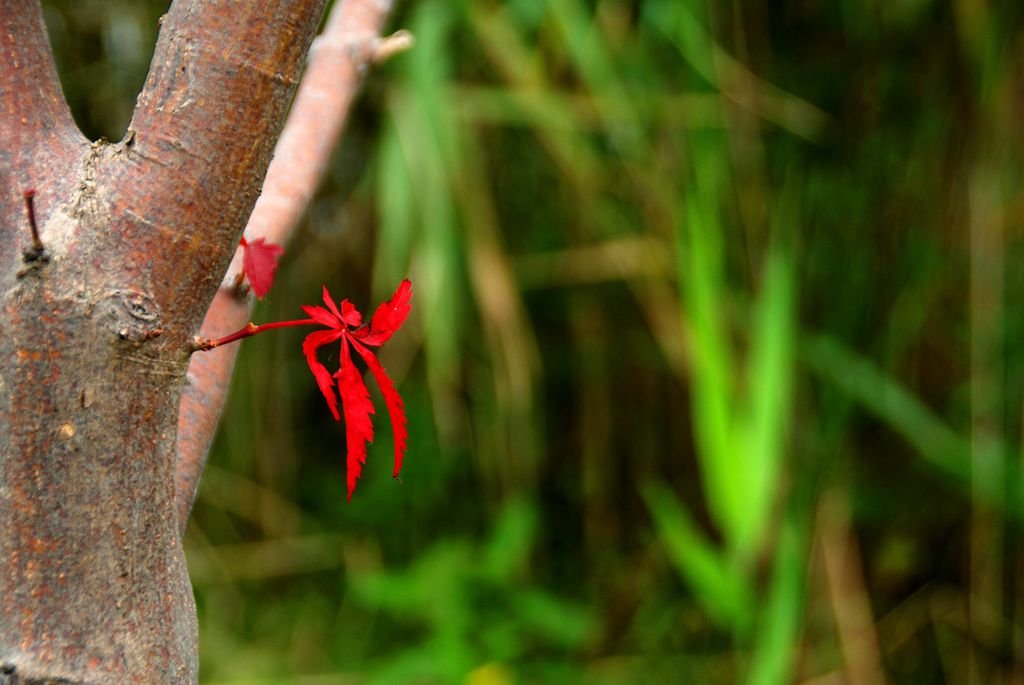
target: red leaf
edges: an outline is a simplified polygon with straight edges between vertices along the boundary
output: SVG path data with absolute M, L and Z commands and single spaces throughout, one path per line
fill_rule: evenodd
M 411 309 L 412 286 L 410 281 L 407 279 L 402 281 L 392 298 L 378 307 L 372 318 L 369 330 L 356 331 L 353 335 L 365 344 L 379 346 L 388 340 L 404 323 Z
M 327 286 L 323 286 L 323 291 L 322 295 L 324 303 L 332 314 L 341 322 L 343 318 L 339 311 L 337 306 L 326 287 Z
M 342 330 L 319 330 L 311 333 L 304 339 L 302 347 L 308 364 L 327 403 L 335 419 L 340 420 L 332 375 L 316 357 L 316 352 L 318 348 L 342 338 L 344 334 Z M 344 340 L 341 347 L 345 348 Z
M 361 325 L 362 321 L 361 313 L 357 310 L 355 306 L 350 303 L 346 298 L 341 304 L 341 312 L 344 323 L 353 327 L 357 327 Z
M 257 238 L 248 242 L 243 236 L 240 242 L 243 249 L 243 271 L 257 297 L 261 299 L 266 295 L 272 284 L 278 260 L 284 252 L 283 248 L 275 244 L 265 242 L 265 238 Z
M 367 388 L 359 372 L 351 359 L 347 344 L 343 340 L 340 369 L 335 375 L 338 381 L 338 388 L 342 403 L 345 419 L 347 451 L 347 488 L 350 501 L 366 457 L 366 444 L 373 441 L 373 430 L 370 415 L 375 413 Z
M 396 389 L 393 382 L 375 356 L 369 349 L 352 340 L 352 345 L 364 360 L 374 376 L 383 394 L 391 422 L 394 437 L 395 455 L 393 477 L 398 477 L 406 450 L 407 432 L 404 403 Z
M 335 329 L 342 329 L 343 323 L 322 307 L 314 306 L 301 305 L 301 307 L 306 314 L 320 324 Z

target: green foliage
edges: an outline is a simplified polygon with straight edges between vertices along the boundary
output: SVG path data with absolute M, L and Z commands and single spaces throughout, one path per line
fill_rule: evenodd
M 708 0 L 411 0 L 400 5 L 393 23 L 414 32 L 417 46 L 372 74 L 335 165 L 256 320 L 292 319 L 323 283 L 357 303 L 377 302 L 407 275 L 416 291 L 411 321 L 381 356 L 409 407 L 409 455 L 400 485 L 369 467 L 351 504 L 345 505 L 341 430 L 324 414 L 292 333 L 245 342 L 231 400 L 186 540 L 201 617 L 203 679 L 209 683 L 528 683 L 747 682 L 757 685 L 807 681 L 989 682 L 1020 680 L 1019 640 L 1024 610 L 1014 569 L 1021 561 L 1019 453 L 1024 372 L 1019 214 L 1024 169 L 1019 77 L 1024 5 L 1013 2 L 727 2 Z M 44 3 L 69 99 L 90 135 L 118 138 L 144 74 L 147 46 L 165 2 Z M 390 462 L 388 428 L 379 420 L 368 464 Z
M 400 645 L 379 656 L 384 666 L 374 675 L 373 682 L 385 683 L 432 682 L 459 682 L 487 664 L 520 664 L 530 656 L 530 670 L 540 677 L 547 671 L 536 659 L 546 651 L 554 654 L 583 647 L 593 632 L 594 616 L 584 607 L 557 597 L 524 581 L 523 570 L 527 567 L 536 527 L 535 508 L 524 502 L 512 501 L 495 521 L 492 536 L 485 545 L 473 545 L 463 540 L 444 540 L 422 554 L 410 569 L 401 572 L 365 571 L 352 575 L 352 590 L 358 602 L 391 615 L 398 623 L 415 625 L 423 635 L 413 639 L 415 647 Z

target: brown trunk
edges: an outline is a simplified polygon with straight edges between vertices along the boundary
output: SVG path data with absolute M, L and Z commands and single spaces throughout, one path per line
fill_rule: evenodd
M 197 680 L 195 609 L 182 553 L 174 496 L 175 430 L 191 339 L 197 332 L 251 210 L 325 0 L 233 2 L 178 0 L 164 18 L 152 68 L 128 132 L 122 143 L 88 143 L 75 128 L 60 93 L 37 1 L 0 0 L 0 38 L 3 48 L 0 99 L 0 307 L 0 683 L 191 683 Z M 30 260 L 22 251 L 32 243 L 21 193 L 34 187 L 44 256 Z

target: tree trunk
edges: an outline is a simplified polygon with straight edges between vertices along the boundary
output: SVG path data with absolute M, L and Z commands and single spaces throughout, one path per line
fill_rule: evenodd
M 88 143 L 73 124 L 57 82 L 37 0 L 0 0 L 0 33 L 4 64 L 0 72 L 0 217 L 0 506 L 0 683 L 193 683 L 198 679 L 195 608 L 184 563 L 175 504 L 174 462 L 178 409 L 191 346 L 254 203 L 305 56 L 323 9 L 324 0 L 266 0 L 242 3 L 208 0 L 177 0 L 163 20 L 153 64 L 126 137 L 119 143 Z M 43 253 L 34 252 L 21 192 L 33 187 Z

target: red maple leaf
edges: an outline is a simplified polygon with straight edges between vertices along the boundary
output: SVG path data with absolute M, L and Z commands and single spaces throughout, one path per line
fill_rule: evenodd
M 346 428 L 347 456 L 347 491 L 350 500 L 366 457 L 366 445 L 374 439 L 370 415 L 375 413 L 365 384 L 351 357 L 350 346 L 364 360 L 377 382 L 385 399 L 394 435 L 394 464 L 393 475 L 397 477 L 401 469 L 406 447 L 407 433 L 404 404 L 393 383 L 374 354 L 366 345 L 379 346 L 402 326 L 411 308 L 411 282 L 403 280 L 392 299 L 379 306 L 369 325 L 362 325 L 362 314 L 346 299 L 338 307 L 324 286 L 323 300 L 326 307 L 310 306 L 301 307 L 313 321 L 327 328 L 312 332 L 303 341 L 303 350 L 308 364 L 335 419 L 340 420 L 337 401 L 340 397 Z M 332 375 L 317 358 L 316 351 L 321 347 L 337 341 L 341 342 L 340 368 Z
M 284 252 L 284 248 L 272 243 L 266 243 L 264 238 L 257 238 L 248 242 L 244 236 L 240 240 L 240 244 L 243 249 L 243 272 L 256 296 L 261 299 L 266 295 L 272 284 L 278 260 Z
M 408 437 L 404 404 L 393 383 L 374 354 L 367 346 L 381 346 L 404 324 L 411 308 L 412 287 L 410 280 L 403 280 L 392 297 L 377 308 L 369 324 L 362 324 L 362 314 L 346 298 L 338 307 L 324 286 L 323 301 L 325 306 L 302 306 L 309 319 L 273 322 L 257 325 L 251 322 L 241 329 L 227 336 L 212 339 L 196 337 L 194 350 L 210 350 L 270 330 L 296 326 L 319 325 L 326 327 L 306 335 L 302 347 L 308 364 L 335 420 L 345 419 L 347 450 L 347 488 L 350 501 L 366 457 L 366 444 L 373 441 L 373 428 L 370 416 L 375 413 L 366 385 L 351 356 L 351 348 L 363 359 L 381 389 L 389 415 L 394 438 L 394 463 L 393 476 L 397 478 L 402 467 Z M 332 374 L 317 358 L 317 349 L 339 341 L 341 349 L 339 370 Z M 272 252 L 280 247 L 270 245 L 259 249 Z M 255 239 L 249 245 L 250 249 L 258 245 Z M 257 286 L 249 277 L 255 291 Z M 341 413 L 338 406 L 339 397 L 341 402 Z

